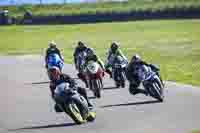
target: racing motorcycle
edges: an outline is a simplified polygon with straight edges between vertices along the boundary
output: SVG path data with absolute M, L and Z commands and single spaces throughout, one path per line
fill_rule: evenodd
M 59 56 L 60 55 L 53 53 L 55 54 L 50 54 L 47 59 L 47 60 L 46 64 L 47 62 L 46 66 L 47 70 L 47 74 L 49 78 L 50 80 L 51 78 L 49 74 L 49 69 L 54 66 L 58 67 L 61 72 L 62 72 L 62 70 L 64 66 L 64 62 L 63 61 Z
M 101 96 L 101 90 L 103 89 L 103 85 L 102 81 L 104 73 L 102 69 L 98 63 L 94 61 L 89 61 L 86 66 L 85 70 L 86 74 L 86 79 L 87 79 L 90 90 L 94 91 L 93 92 L 95 97 L 100 98 Z
M 159 77 L 156 73 L 156 72 L 151 69 L 151 67 L 144 65 L 138 70 L 138 76 L 140 80 L 140 82 L 141 80 L 144 88 L 145 88 L 149 95 L 156 99 L 158 99 L 161 103 L 164 99 L 164 95 L 163 93 L 164 85 Z
M 58 105 L 63 111 L 64 112 L 70 116 L 73 121 L 77 124 L 81 124 L 86 122 L 88 121 L 92 121 L 94 120 L 96 115 L 95 112 L 93 112 L 89 111 L 88 105 L 86 99 L 82 96 L 76 91 L 76 88 L 71 88 L 69 84 L 70 83 L 60 83 L 56 88 L 54 92 L 55 92 L 55 100 Z
M 86 80 L 85 70 L 85 66 L 84 66 L 87 54 L 87 53 L 83 51 L 84 52 L 79 53 L 75 58 L 76 58 L 75 66 L 77 71 L 78 69 L 78 74 L 77 75 L 79 78 L 80 79 L 85 83 L 87 89 L 88 87 L 88 82 Z
M 125 83 L 126 77 L 125 73 L 126 67 L 128 63 L 124 60 L 123 59 L 121 56 L 117 56 L 113 61 L 112 66 L 112 76 L 115 82 L 117 88 L 119 88 L 121 86 L 123 88 L 125 87 Z

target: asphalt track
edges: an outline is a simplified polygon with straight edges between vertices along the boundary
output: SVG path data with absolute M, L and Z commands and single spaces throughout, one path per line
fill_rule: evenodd
M 39 56 L 20 56 L 16 57 L 12 56 L 0 56 L 0 82 L 1 86 L 0 99 L 0 133 L 73 133 L 141 133 L 188 133 L 196 129 L 200 129 L 200 88 L 187 85 L 182 85 L 171 82 L 166 82 L 165 96 L 165 100 L 162 104 L 150 97 L 145 96 L 141 94 L 133 96 L 128 93 L 128 86 L 125 88 L 116 89 L 112 80 L 107 77 L 104 79 L 105 87 L 102 99 L 94 99 L 92 93 L 88 90 L 89 95 L 96 108 L 97 116 L 96 120 L 93 122 L 80 125 L 75 125 L 71 119 L 63 113 L 57 114 L 54 112 L 53 107 L 54 103 L 50 96 L 50 92 L 48 88 L 48 79 L 44 68 L 43 59 Z M 64 71 L 74 77 L 76 73 L 72 65 L 65 65 Z M 77 81 L 82 85 L 81 81 Z

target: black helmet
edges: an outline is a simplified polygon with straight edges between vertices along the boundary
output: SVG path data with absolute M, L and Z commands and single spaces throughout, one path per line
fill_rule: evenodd
M 81 42 L 83 41 L 78 41 L 78 47 L 86 47 L 85 43 Z
M 78 48 L 82 50 L 86 48 L 86 46 L 82 41 L 78 41 Z
M 131 62 L 140 62 L 141 61 L 141 57 L 137 54 L 136 54 L 132 57 Z
M 85 45 L 82 41 L 78 41 L 78 46 L 84 46 Z
M 119 44 L 116 42 L 112 42 L 111 47 L 112 52 L 117 52 L 115 51 L 119 48 Z

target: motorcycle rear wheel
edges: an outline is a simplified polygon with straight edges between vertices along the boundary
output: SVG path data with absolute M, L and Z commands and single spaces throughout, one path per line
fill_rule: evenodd
M 101 98 L 101 94 L 102 84 L 100 80 L 98 78 L 97 80 L 93 80 L 94 93 L 95 97 L 100 98 Z

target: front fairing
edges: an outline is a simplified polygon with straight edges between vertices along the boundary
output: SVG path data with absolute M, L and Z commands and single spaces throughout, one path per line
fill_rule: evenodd
M 141 65 L 143 66 L 138 67 L 137 74 L 139 78 L 140 81 L 146 81 L 150 80 L 154 77 L 155 73 L 155 72 L 151 70 L 151 68 L 145 65 Z
M 93 61 L 89 61 L 87 64 L 87 66 L 86 66 L 89 73 L 93 74 L 97 73 L 97 72 L 99 68 L 100 67 L 98 63 Z
M 86 67 L 87 71 L 86 69 L 87 73 L 88 80 L 89 79 L 98 79 L 102 77 L 103 76 L 103 72 L 100 66 L 97 62 L 91 61 L 89 61 Z

